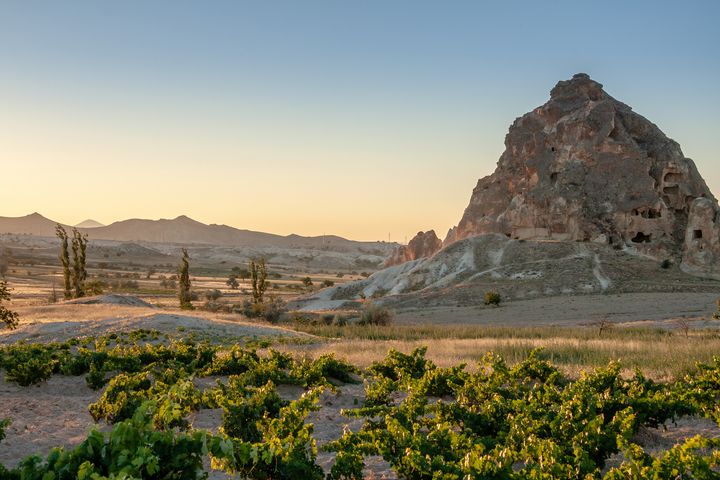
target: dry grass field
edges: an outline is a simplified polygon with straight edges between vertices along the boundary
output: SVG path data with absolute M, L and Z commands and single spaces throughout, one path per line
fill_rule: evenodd
M 347 311 L 336 313 L 350 322 L 347 326 L 326 325 L 321 319 L 333 317 L 336 312 L 298 313 L 289 312 L 276 324 L 225 311 L 250 299 L 250 283 L 240 278 L 238 288 L 229 288 L 226 276 L 192 275 L 193 291 L 197 292 L 196 309 L 190 312 L 179 310 L 175 290 L 159 286 L 173 271 L 140 273 L 121 270 L 106 271 L 90 270 L 90 278 L 129 279 L 135 282 L 130 289 L 111 288 L 110 292 L 139 299 L 143 306 L 122 305 L 110 298 L 99 304 L 51 303 L 52 297 L 61 297 L 59 272 L 52 266 L 35 265 L 13 268 L 6 277 L 14 295 L 11 307 L 21 315 L 20 329 L 14 331 L 0 330 L 0 343 L 27 341 L 49 341 L 143 328 L 184 335 L 195 335 L 218 342 L 232 342 L 265 337 L 282 341 L 281 349 L 311 356 L 334 352 L 360 366 L 366 366 L 384 356 L 391 347 L 405 352 L 421 345 L 428 345 L 428 356 L 438 364 L 446 366 L 462 362 L 470 367 L 489 350 L 501 354 L 511 363 L 525 358 L 530 351 L 541 348 L 543 357 L 551 360 L 572 374 L 617 360 L 629 372 L 638 367 L 655 379 L 673 379 L 693 369 L 696 362 L 707 362 L 720 351 L 720 322 L 712 318 L 717 297 L 715 293 L 640 293 L 551 297 L 505 302 L 499 306 L 405 308 L 394 313 L 392 324 L 387 326 L 359 326 L 352 322 L 359 312 Z M 288 301 L 321 287 L 323 281 L 344 282 L 352 280 L 353 276 L 300 272 L 272 278 L 267 294 Z M 221 292 L 218 303 L 226 308 L 205 309 L 204 293 L 214 290 Z M 309 287 L 302 284 L 303 277 L 310 277 L 314 285 Z

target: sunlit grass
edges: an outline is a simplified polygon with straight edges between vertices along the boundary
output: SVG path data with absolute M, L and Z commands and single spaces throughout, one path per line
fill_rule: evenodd
M 365 366 L 384 357 L 391 347 L 406 352 L 421 346 L 428 346 L 428 357 L 441 366 L 450 366 L 464 361 L 471 368 L 488 352 L 500 353 L 510 364 L 523 360 L 534 349 L 542 349 L 540 356 L 551 361 L 570 375 L 578 375 L 580 371 L 606 365 L 611 361 L 619 361 L 626 373 L 631 374 L 634 369 L 639 369 L 650 377 L 659 380 L 675 379 L 696 368 L 698 362 L 710 362 L 714 356 L 720 355 L 720 332 L 716 330 L 694 330 L 686 337 L 683 333 L 659 329 L 617 328 L 606 331 L 600 337 L 596 328 L 527 327 L 523 328 L 433 325 L 407 326 L 398 325 L 389 327 L 355 326 L 340 327 L 324 326 L 302 326 L 302 331 L 327 338 L 326 342 L 307 345 L 284 345 L 282 349 L 306 353 L 313 356 L 332 352 L 360 366 Z

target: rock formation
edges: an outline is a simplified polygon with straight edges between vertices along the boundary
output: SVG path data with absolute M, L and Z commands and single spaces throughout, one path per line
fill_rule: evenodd
M 679 145 L 664 135 L 658 127 L 606 93 L 600 84 L 581 72 L 568 81 L 561 81 L 553 88 L 548 102 L 514 121 L 505 140 L 506 147 L 493 174 L 479 180 L 459 225 L 450 231 L 444 245 L 477 234 L 499 233 L 515 239 L 543 240 L 589 241 L 609 244 L 619 249 L 630 249 L 657 259 L 681 258 L 684 269 L 697 274 L 720 275 L 720 228 L 718 204 L 691 160 L 684 156 Z
M 396 265 L 420 258 L 430 257 L 442 248 L 443 243 L 436 235 L 433 229 L 426 232 L 419 232 L 412 238 L 408 244 L 399 246 L 385 262 L 385 267 Z

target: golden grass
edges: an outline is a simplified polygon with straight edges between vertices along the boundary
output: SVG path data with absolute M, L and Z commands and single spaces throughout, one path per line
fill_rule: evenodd
M 650 377 L 657 380 L 674 380 L 693 370 L 698 362 L 706 363 L 712 361 L 713 355 L 720 355 L 720 338 L 715 334 L 696 333 L 688 338 L 678 335 L 648 332 L 648 337 L 644 339 L 635 332 L 628 338 L 623 339 L 620 334 L 615 334 L 614 338 L 576 338 L 565 336 L 530 338 L 521 336 L 523 329 L 516 329 L 517 338 L 450 338 L 411 340 L 381 340 L 353 339 L 331 340 L 325 343 L 308 345 L 285 345 L 280 348 L 287 351 L 303 353 L 313 356 L 332 352 L 354 364 L 363 367 L 383 358 L 391 347 L 406 353 L 423 345 L 428 347 L 427 357 L 440 366 L 450 366 L 466 362 L 471 369 L 488 351 L 500 354 L 511 364 L 523 360 L 533 349 L 542 348 L 541 357 L 548 359 L 569 375 L 576 376 L 583 370 L 589 370 L 606 365 L 611 361 L 619 361 L 627 375 L 637 368 Z

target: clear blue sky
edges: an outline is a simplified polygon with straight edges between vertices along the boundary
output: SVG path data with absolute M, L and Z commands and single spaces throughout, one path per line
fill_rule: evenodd
M 338 234 L 354 238 L 403 240 L 421 229 L 435 228 L 441 236 L 458 221 L 478 178 L 494 171 L 507 128 L 516 117 L 545 102 L 554 83 L 586 71 L 614 96 L 654 122 L 693 158 L 716 196 L 720 191 L 717 138 L 720 134 L 720 2 L 590 1 L 425 2 L 421 1 L 209 1 L 65 1 L 0 1 L 0 156 L 3 168 L 0 215 L 15 216 L 35 211 L 70 224 L 91 217 L 105 223 L 128 217 L 159 218 L 186 214 L 199 220 L 285 234 Z M 60 200 L 79 183 L 87 201 Z

